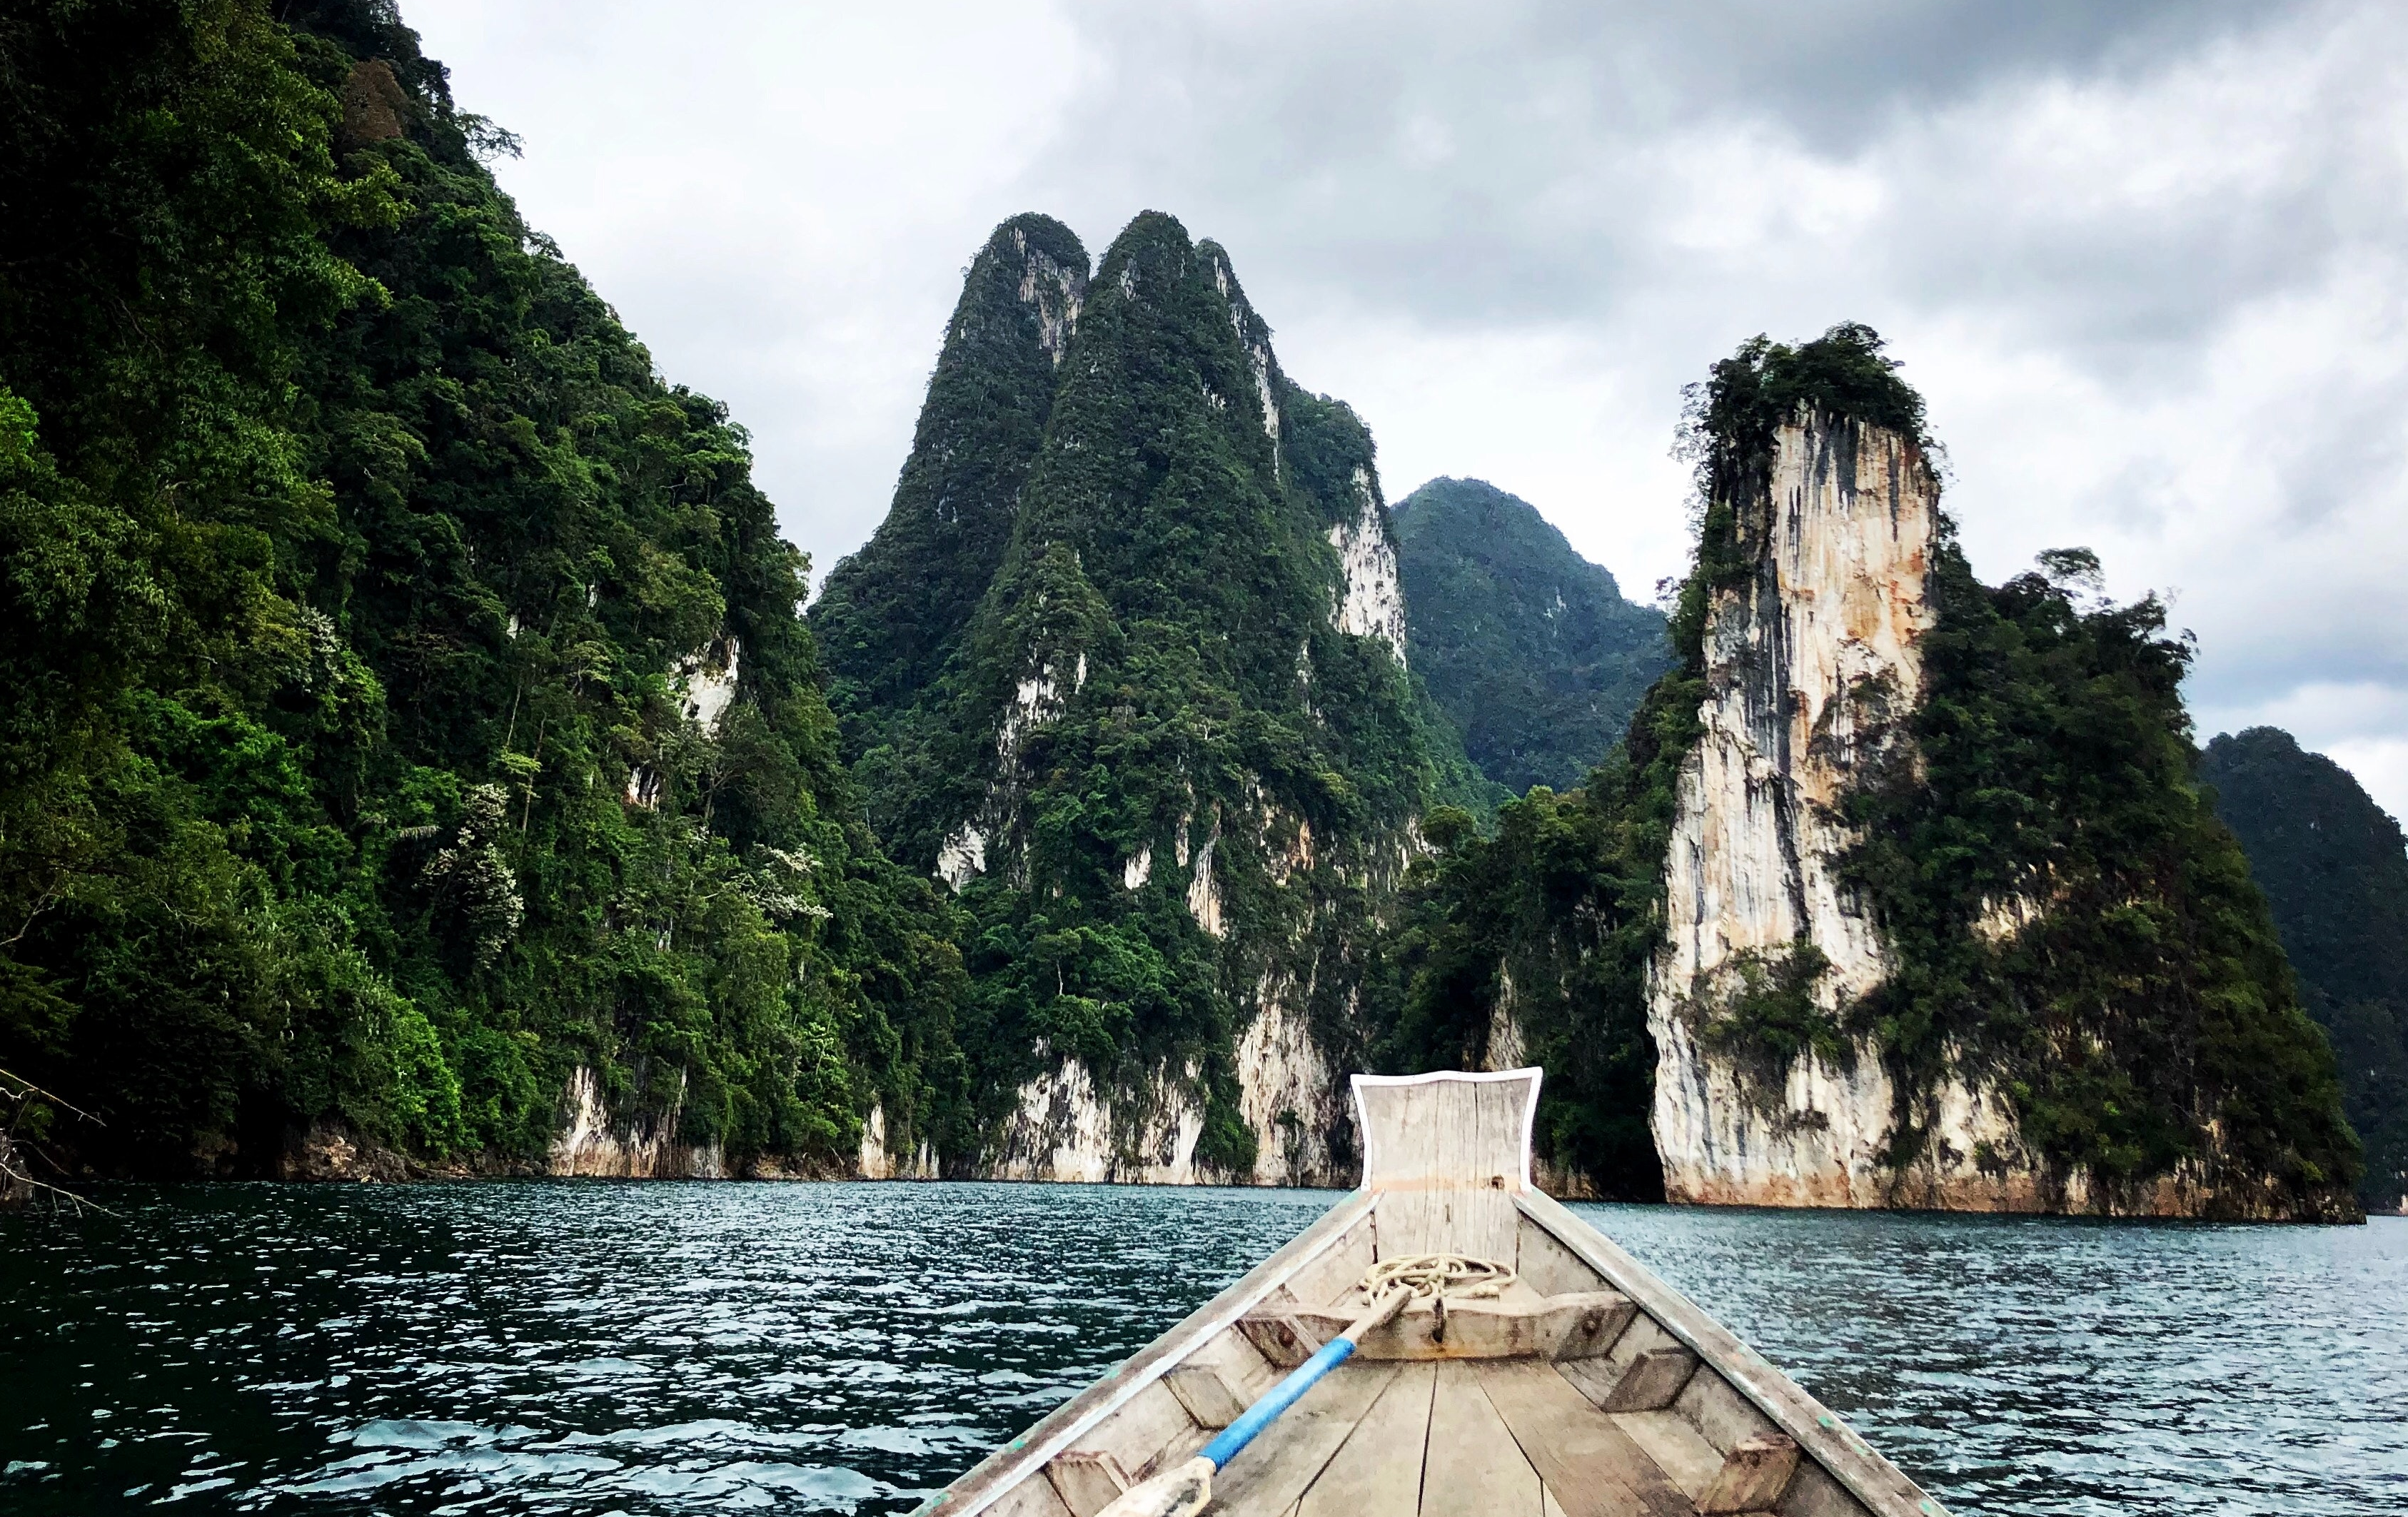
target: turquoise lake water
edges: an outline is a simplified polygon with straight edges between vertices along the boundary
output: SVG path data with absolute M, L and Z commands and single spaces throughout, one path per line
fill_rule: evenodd
M 867 1513 L 905 1510 L 1236 1277 L 1337 1199 L 1332 1193 L 990 1185 L 488 1182 L 404 1187 L 200 1186 L 106 1191 L 114 1217 L 0 1217 L 0 1511 L 49 1515 L 167 1506 L 189 1512 L 656 1514 L 729 1510 Z M 2353 1228 L 2247 1228 L 1905 1215 L 1590 1207 L 1577 1209 L 1795 1376 L 1958 1513 L 2408 1513 L 2408 1219 Z

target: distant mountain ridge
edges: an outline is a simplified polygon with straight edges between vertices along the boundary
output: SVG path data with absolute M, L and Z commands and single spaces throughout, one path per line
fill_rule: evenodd
M 2408 1194 L 2408 838 L 2348 772 L 2326 755 L 2302 750 L 2291 735 L 2274 727 L 2259 727 L 2214 737 L 2201 755 L 2200 778 L 2215 789 L 2218 815 L 2242 841 L 2255 879 L 2266 894 L 2299 984 L 2303 1008 L 2331 1037 L 2343 1076 L 2345 1111 L 2366 1148 L 2366 1172 L 2358 1192 L 2369 1209 L 2399 1210 Z
M 1611 571 L 1587 560 L 1531 504 L 1481 480 L 1440 477 L 1421 486 L 1392 509 L 1403 585 L 1408 643 L 1415 670 L 1462 736 L 1468 756 L 1485 776 L 1518 796 L 1535 783 L 1570 789 L 1619 741 L 1641 697 L 1671 659 L 1661 611 L 1625 600 Z

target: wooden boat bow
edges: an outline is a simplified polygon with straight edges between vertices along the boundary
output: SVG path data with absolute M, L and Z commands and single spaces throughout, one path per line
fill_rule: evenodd
M 1449 1252 L 1510 1265 L 1513 1279 L 1491 1299 L 1413 1301 L 1221 1469 L 1208 1511 L 1269 1517 L 1527 1512 L 1532 1517 L 1707 1517 L 1758 1512 L 1798 1517 L 1944 1517 L 1941 1507 L 1787 1377 L 1531 1181 L 1531 1131 L 1542 1072 L 1537 1069 L 1354 1079 L 1366 1164 L 1360 1187 L 1255 1269 L 921 1507 L 935 1517 L 1094 1517 L 1132 1484 L 1183 1465 L 1284 1374 L 1345 1328 L 1365 1307 L 1358 1286 L 1376 1261 Z

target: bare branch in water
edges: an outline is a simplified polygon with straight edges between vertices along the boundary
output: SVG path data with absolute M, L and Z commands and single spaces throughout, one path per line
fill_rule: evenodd
M 77 1107 L 64 1098 L 4 1068 L 0 1068 L 0 1078 L 14 1081 L 24 1089 L 17 1092 L 0 1091 L 0 1095 L 9 1095 L 22 1101 L 27 1093 L 36 1095 L 97 1125 L 107 1125 L 103 1120 Z

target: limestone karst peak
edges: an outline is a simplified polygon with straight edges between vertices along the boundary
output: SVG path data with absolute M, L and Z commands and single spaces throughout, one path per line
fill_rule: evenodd
M 1443 853 L 1424 912 L 1404 1023 L 1436 1063 L 1501 1040 L 1561 1070 L 1555 1161 L 1604 1191 L 1715 1202 L 2301 1217 L 2346 1217 L 2358 1162 L 2328 1047 L 2300 1008 L 2266 909 L 2235 844 L 2188 780 L 2193 756 L 2179 690 L 2190 646 L 2166 634 L 2161 604 L 2102 605 L 2063 571 L 2071 553 L 1994 588 L 1975 580 L 1942 514 L 1922 404 L 1870 328 L 1846 324 L 1797 347 L 1753 339 L 1691 391 L 1687 427 L 1702 507 L 1697 555 L 1670 623 L 1674 664 L 1641 702 L 1621 750 L 1570 796 L 1540 792 L 1503 809 L 1494 838 L 1434 824 Z
M 824 624 L 864 791 L 898 856 L 942 877 L 1006 954 L 982 961 L 1008 986 L 989 1052 L 1013 1077 L 992 1111 L 999 1164 L 1143 1177 L 1337 1177 L 1349 1138 L 1335 1074 L 1369 1042 L 1360 979 L 1377 930 L 1374 910 L 1415 851 L 1413 825 L 1455 758 L 1407 673 L 1395 551 L 1368 429 L 1343 404 L 1305 392 L 1286 378 L 1226 250 L 1154 210 L 1133 219 L 1098 259 L 1060 365 L 988 370 L 985 405 L 1032 422 L 1011 435 L 1015 486 L 990 559 L 954 567 L 968 608 L 943 627 L 903 610 L 897 546 L 919 533 L 913 487 L 929 440 L 960 436 L 941 364 L 895 511 L 867 550 L 833 574 Z M 848 670 L 889 667 L 904 645 L 927 649 L 928 681 L 846 684 Z M 884 639 L 852 608 L 877 602 L 907 622 Z

